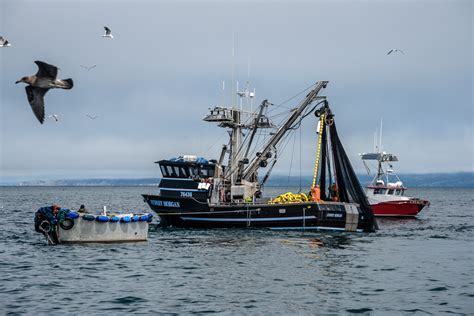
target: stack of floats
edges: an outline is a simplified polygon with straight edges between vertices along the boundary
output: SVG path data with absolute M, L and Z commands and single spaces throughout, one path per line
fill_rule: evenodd
M 75 211 L 54 206 L 40 208 L 35 214 L 35 228 L 36 232 L 41 233 L 45 236 L 49 244 L 102 242 L 106 243 L 119 242 L 129 242 L 146 241 L 148 237 L 148 230 L 149 224 L 152 220 L 153 215 L 149 213 L 114 214 L 104 215 L 82 214 Z

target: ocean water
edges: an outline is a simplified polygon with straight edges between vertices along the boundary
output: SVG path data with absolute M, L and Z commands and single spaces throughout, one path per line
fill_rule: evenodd
M 157 190 L 151 187 L 1 187 L 0 192 L 0 213 L 1 217 L 0 244 L 0 314 L 36 314 L 40 315 L 83 314 L 95 315 L 140 313 L 187 314 L 217 313 L 222 314 L 358 314 L 377 315 L 474 314 L 474 189 L 410 189 L 409 194 L 431 200 L 431 207 L 421 213 L 418 219 L 379 219 L 380 231 L 371 234 L 359 233 L 278 232 L 251 229 L 203 230 L 161 229 L 152 224 L 148 242 L 125 244 L 99 244 L 47 246 L 44 237 L 33 230 L 33 214 L 40 207 L 54 203 L 71 209 L 85 203 L 89 209 L 100 210 L 104 204 L 111 210 L 148 210 L 140 195 Z M 288 191 L 281 188 L 270 188 L 266 194 L 274 195 Z

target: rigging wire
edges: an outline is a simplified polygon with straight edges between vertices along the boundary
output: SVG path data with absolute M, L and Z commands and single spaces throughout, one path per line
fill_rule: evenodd
M 320 101 L 308 111 L 304 114 L 302 115 L 300 119 L 300 120 L 293 126 L 289 128 L 294 130 L 300 128 L 301 124 L 303 119 L 313 112 L 320 104 L 324 103 L 324 100 Z
M 226 133 L 227 135 L 227 131 L 224 131 L 217 139 L 206 151 L 206 153 L 209 153 L 212 148 L 225 136 Z M 205 156 L 204 154 L 203 156 Z
M 281 153 L 285 152 L 286 148 L 289 143 L 291 139 L 294 134 L 292 133 L 295 131 L 290 131 L 289 133 L 285 135 L 282 139 L 282 143 L 277 150 L 280 154 Z
M 282 105 L 292 100 L 308 90 L 314 86 L 316 85 L 314 83 L 310 85 L 310 86 L 299 92 L 293 96 L 277 105 L 273 105 L 276 107 L 280 107 L 285 108 L 290 110 L 294 110 L 287 107 L 285 107 Z
M 294 111 L 294 109 L 292 110 L 280 112 L 271 116 L 266 116 L 270 119 L 275 119 L 281 116 L 289 116 L 287 115 Z
M 266 108 L 265 114 L 268 118 L 273 120 L 282 116 L 287 115 L 294 111 L 297 108 L 289 108 L 282 105 L 285 104 L 296 98 L 314 86 L 314 83 L 291 97 L 276 105 L 271 109 Z M 296 141 L 296 134 L 292 134 L 292 132 L 300 127 L 303 119 L 313 112 L 323 101 L 321 101 L 303 114 L 295 125 L 289 128 L 288 133 L 283 138 L 280 146 L 279 152 L 283 152 L 286 148 L 291 138 L 290 136 L 294 136 L 291 163 L 292 164 L 294 153 L 294 148 Z M 256 144 L 249 154 L 249 157 L 253 156 L 258 148 L 267 140 L 270 135 L 269 133 L 261 139 L 264 132 L 260 129 L 259 129 L 255 143 Z M 299 186 L 300 192 L 302 187 L 302 138 L 301 134 L 302 132 L 300 129 L 300 167 L 299 165 L 300 173 Z M 239 154 L 245 146 L 244 145 L 248 145 L 249 137 L 250 133 L 247 133 L 244 138 L 242 144 L 238 150 L 237 154 Z M 271 113 L 279 108 L 283 108 L 287 110 L 270 116 Z M 253 111 L 246 119 L 244 124 L 247 124 L 251 122 Z M 221 136 L 208 150 L 208 151 L 223 137 Z M 236 171 L 234 167 L 234 170 L 230 170 L 230 175 Z M 291 165 L 290 167 L 290 175 L 291 173 Z M 288 182 L 289 184 L 289 177 Z

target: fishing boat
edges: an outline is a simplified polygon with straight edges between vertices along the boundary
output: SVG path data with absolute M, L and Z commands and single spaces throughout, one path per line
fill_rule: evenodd
M 49 244 L 76 243 L 100 243 L 131 242 L 146 241 L 148 237 L 148 230 L 149 224 L 152 220 L 153 214 L 149 213 L 127 213 L 121 214 L 108 212 L 105 207 L 102 213 L 96 215 L 88 213 L 83 213 L 53 205 L 38 209 L 35 215 L 35 228 L 36 232 L 43 234 Z
M 192 155 L 184 155 L 174 158 L 157 161 L 161 171 L 162 177 L 157 194 L 143 194 L 144 201 L 158 214 L 164 226 L 212 228 L 224 228 L 237 227 L 252 228 L 359 231 L 375 231 L 376 223 L 364 192 L 359 183 L 338 136 L 334 117 L 326 97 L 318 95 L 327 85 L 329 81 L 319 81 L 303 92 L 309 92 L 298 105 L 290 108 L 279 124 L 274 124 L 268 114 L 278 107 L 265 100 L 254 111 L 237 104 L 230 107 L 214 106 L 202 120 L 215 123 L 228 131 L 229 139 L 228 143 L 223 145 L 219 158 L 210 160 Z M 317 148 L 310 155 L 316 154 L 313 183 L 308 193 L 287 193 L 274 198 L 264 198 L 262 192 L 271 172 L 288 140 L 288 135 L 299 128 L 303 120 L 312 114 L 316 115 Z M 248 99 L 256 96 L 247 87 L 246 91 L 236 93 L 239 97 Z
M 379 131 L 374 133 L 374 148 L 373 152 L 360 154 L 362 160 L 368 175 L 373 177 L 365 189 L 368 200 L 372 208 L 374 215 L 380 217 L 416 217 L 422 209 L 430 205 L 429 201 L 404 195 L 407 189 L 393 169 L 393 163 L 399 161 L 396 155 L 388 153 L 382 150 L 382 139 L 383 119 L 382 117 Z M 375 168 L 370 167 L 370 162 L 375 162 L 376 166 Z M 375 169 L 375 173 L 371 171 Z
M 394 171 L 392 163 L 398 161 L 398 157 L 396 155 L 384 152 L 362 153 L 361 157 L 368 173 L 371 174 L 367 161 L 375 161 L 377 164 L 377 171 L 373 178 L 366 187 L 366 194 L 375 216 L 383 217 L 416 217 L 422 209 L 429 206 L 429 201 L 417 198 L 411 197 L 405 195 L 407 188 Z

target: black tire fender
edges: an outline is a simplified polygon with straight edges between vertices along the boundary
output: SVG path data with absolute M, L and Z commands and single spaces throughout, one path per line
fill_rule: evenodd
M 64 220 L 63 221 L 59 223 L 60 227 L 65 230 L 69 230 L 73 228 L 74 226 L 74 220 L 69 218 L 64 218 Z

